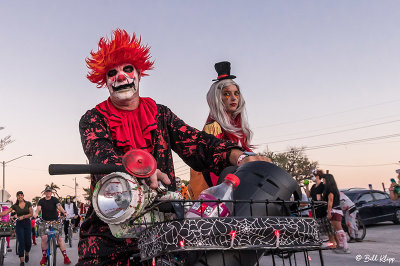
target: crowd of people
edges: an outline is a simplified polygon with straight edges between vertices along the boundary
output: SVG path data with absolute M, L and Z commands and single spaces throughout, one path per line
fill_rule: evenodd
M 60 233 L 57 237 L 57 242 L 62 254 L 64 258 L 64 264 L 70 264 L 71 262 L 66 252 L 65 243 L 62 238 L 61 229 L 63 223 L 64 228 L 68 228 L 70 220 L 74 225 L 74 233 L 79 229 L 81 221 L 81 217 L 85 215 L 87 208 L 82 202 L 79 211 L 71 196 L 67 196 L 64 203 L 61 205 L 60 200 L 52 195 L 53 191 L 51 187 L 46 187 L 44 191 L 44 197 L 39 200 L 37 206 L 33 206 L 31 202 L 25 200 L 23 191 L 16 192 L 17 201 L 9 207 L 3 204 L 0 214 L 1 222 L 8 222 L 13 219 L 15 220 L 15 236 L 18 242 L 18 248 L 17 253 L 20 260 L 20 265 L 25 265 L 29 260 L 29 253 L 33 245 L 37 245 L 36 240 L 38 235 L 41 239 L 42 257 L 40 264 L 47 265 L 47 236 L 45 233 L 47 223 L 56 221 L 60 226 L 56 227 Z M 6 237 L 8 253 L 12 251 L 10 244 L 10 237 Z M 37 217 L 40 222 L 36 224 Z M 66 236 L 68 231 L 64 230 Z
M 327 205 L 317 205 L 313 214 L 311 215 L 316 219 L 319 226 L 319 231 L 328 236 L 329 240 L 328 246 L 336 252 L 341 253 L 350 253 L 348 246 L 348 243 L 360 241 L 358 234 L 358 227 L 356 222 L 358 210 L 353 201 L 342 192 L 339 191 L 333 175 L 324 172 L 318 169 L 312 171 L 311 181 L 314 183 L 310 189 L 308 180 L 303 186 L 306 197 L 305 198 L 306 201 L 326 201 Z M 400 169 L 396 170 L 398 181 L 397 183 L 393 178 L 389 191 L 390 192 L 389 197 L 395 201 L 399 199 L 400 193 Z M 347 241 L 346 233 L 345 233 L 342 227 L 342 223 L 343 217 L 351 240 Z

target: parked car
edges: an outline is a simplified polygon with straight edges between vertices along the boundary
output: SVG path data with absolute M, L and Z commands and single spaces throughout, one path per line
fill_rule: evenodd
M 382 191 L 377 190 L 361 189 L 343 189 L 339 191 L 341 191 L 353 201 L 356 205 L 359 211 L 359 216 L 362 221 L 365 225 L 369 224 L 373 224 L 386 221 L 392 221 L 398 225 L 400 222 L 400 200 L 394 201 L 389 198 L 388 194 Z

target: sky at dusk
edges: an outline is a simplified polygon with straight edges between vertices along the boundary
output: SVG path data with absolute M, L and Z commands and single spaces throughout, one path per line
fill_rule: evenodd
M 111 36 L 112 29 L 121 28 L 141 36 L 143 43 L 150 45 L 154 68 L 140 83 L 140 94 L 167 106 L 188 124 L 199 129 L 203 127 L 208 114 L 206 94 L 216 76 L 214 63 L 226 60 L 232 63 L 231 74 L 235 75 L 246 103 L 250 126 L 254 133 L 252 143 L 258 152 L 267 151 L 282 152 L 291 147 L 306 147 L 306 155 L 334 175 L 340 188 L 373 186 L 381 190 L 383 181 L 388 188 L 390 178 L 395 177 L 395 170 L 399 168 L 400 132 L 400 74 L 400 1 L 176 1 L 92 1 L 0 1 L 0 8 L 0 100 L 0 139 L 10 134 L 14 141 L 0 152 L 0 161 L 8 161 L 26 154 L 33 154 L 8 163 L 5 168 L 6 186 L 14 201 L 16 191 L 23 190 L 28 200 L 40 195 L 45 185 L 53 182 L 61 187 L 60 196 L 73 195 L 74 177 L 77 178 L 79 196 L 89 184 L 83 175 L 69 176 L 50 176 L 47 170 L 50 163 L 86 163 L 86 158 L 82 149 L 78 128 L 79 119 L 87 111 L 108 97 L 108 89 L 98 89 L 86 79 L 87 70 L 84 59 L 95 49 L 101 36 Z M 176 174 L 188 180 L 188 168 L 176 155 Z

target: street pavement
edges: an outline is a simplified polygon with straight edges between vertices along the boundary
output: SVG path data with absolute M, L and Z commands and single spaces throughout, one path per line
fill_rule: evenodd
M 42 257 L 41 248 L 40 244 L 41 242 L 40 236 L 36 239 L 37 245 L 33 245 L 30 254 L 30 259 L 28 263 L 25 263 L 25 265 L 38 265 Z M 72 262 L 70 265 L 75 265 L 78 260 L 78 250 L 77 246 L 79 238 L 78 233 L 73 233 L 73 244 L 71 249 L 67 243 L 66 248 L 67 254 Z M 19 258 L 15 251 L 15 239 L 11 239 L 10 243 L 11 249 L 12 247 L 12 252 L 7 253 L 5 258 L 4 265 L 9 266 L 7 265 L 14 266 L 20 266 Z M 56 257 L 57 261 L 57 265 L 63 265 L 63 257 L 60 250 L 58 248 Z
M 363 265 L 368 266 L 400 265 L 400 225 L 395 225 L 390 222 L 367 226 L 367 233 L 363 242 L 349 243 L 351 254 L 337 254 L 330 250 L 323 250 L 322 254 L 324 265 L 333 266 Z M 275 263 L 279 266 L 293 265 L 300 266 L 306 265 L 303 253 L 296 253 L 296 261 L 291 256 L 291 261 L 288 259 L 283 260 L 275 255 Z M 25 265 L 38 265 L 41 258 L 40 238 L 37 238 L 37 245 L 32 247 L 30 255 L 30 261 Z M 78 251 L 77 246 L 79 234 L 74 234 L 73 239 L 73 246 L 71 249 L 67 244 L 67 253 L 72 262 L 72 265 L 76 265 L 78 258 Z M 19 259 L 15 252 L 15 239 L 11 239 L 12 252 L 7 254 L 4 265 L 19 266 Z M 313 251 L 308 253 L 310 266 L 321 265 L 318 251 Z M 272 261 L 271 256 L 266 256 L 262 258 L 260 265 L 265 266 L 272 265 Z M 57 252 L 57 265 L 63 265 L 63 257 L 59 249 Z
M 396 265 L 400 265 L 400 225 L 395 225 L 391 222 L 387 222 L 369 226 L 367 226 L 367 231 L 366 236 L 363 242 L 349 243 L 350 254 L 338 254 L 330 250 L 323 250 L 322 253 L 324 265 L 329 266 L 339 266 L 358 265 L 373 266 Z M 291 265 L 301 266 L 306 265 L 303 253 L 298 253 L 296 256 L 296 261 L 295 263 L 292 256 L 291 264 L 290 263 L 289 259 L 283 260 L 276 256 L 275 257 L 276 265 Z M 318 251 L 309 252 L 309 262 L 311 266 L 316 265 L 321 265 Z M 271 257 L 265 256 L 259 265 L 272 265 Z

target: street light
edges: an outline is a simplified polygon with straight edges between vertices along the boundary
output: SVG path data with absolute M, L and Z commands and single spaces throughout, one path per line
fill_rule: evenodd
M 72 189 L 74 189 L 75 193 L 75 200 L 77 200 L 77 188 L 78 184 L 76 182 L 76 176 L 74 179 L 75 184 L 74 182 L 75 186 L 75 188 L 71 187 L 72 186 L 64 185 L 62 183 L 62 186 L 68 187 Z
M 30 154 L 25 154 L 27 155 L 23 155 L 8 161 L 2 161 L 3 169 L 3 180 L 2 197 L 2 202 L 4 202 L 4 198 L 5 186 L 5 165 L 8 163 L 16 160 L 26 156 L 33 156 Z

